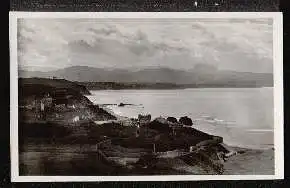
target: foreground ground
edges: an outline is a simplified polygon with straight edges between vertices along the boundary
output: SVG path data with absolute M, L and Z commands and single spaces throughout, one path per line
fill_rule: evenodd
M 64 80 L 36 79 L 24 79 L 19 82 L 20 89 L 19 120 L 19 151 L 20 175 L 139 175 L 162 174 L 274 174 L 274 150 L 261 151 L 238 148 L 231 148 L 224 145 L 222 138 L 207 134 L 192 128 L 180 126 L 174 126 L 170 123 L 162 119 L 148 122 L 139 128 L 139 135 L 136 134 L 138 127 L 130 121 L 124 127 L 124 122 L 101 108 L 92 104 L 83 94 L 90 94 L 83 86 Z M 38 109 L 37 102 L 49 94 L 53 101 L 71 96 L 69 104 L 50 105 L 48 109 L 44 108 L 45 113 Z M 236 155 L 229 157 L 225 161 L 219 156 L 227 154 L 232 151 L 237 151 Z M 61 96 L 54 94 L 55 90 L 65 89 Z M 106 121 L 102 124 L 97 124 L 96 121 Z M 194 146 L 191 152 L 189 150 L 190 146 Z

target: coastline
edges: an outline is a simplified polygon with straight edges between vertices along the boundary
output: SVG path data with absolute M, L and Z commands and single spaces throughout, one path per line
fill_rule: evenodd
M 265 175 L 269 174 L 274 173 L 274 148 L 253 148 L 238 146 L 230 145 L 223 143 L 223 145 L 231 151 L 235 151 L 241 153 L 241 154 L 230 157 L 224 164 L 224 170 L 223 174 L 227 175 L 238 174 L 236 175 L 245 174 L 245 175 L 250 173 L 249 172 L 253 169 L 255 169 L 255 172 L 259 174 L 265 174 Z M 104 106 L 102 106 L 102 108 L 113 115 L 119 116 L 120 119 L 129 119 L 129 117 L 127 117 L 121 116 L 115 113 L 110 109 Z
M 198 129 L 205 132 L 224 137 L 226 143 L 235 146 L 250 148 L 267 148 L 274 147 L 274 133 L 273 116 L 271 108 L 274 105 L 271 99 L 272 87 L 270 90 L 257 88 L 237 89 L 193 89 L 173 91 L 171 90 L 162 91 L 156 90 L 136 90 L 132 91 L 128 90 L 116 91 L 112 90 L 108 91 L 97 91 L 91 90 L 92 95 L 88 98 L 98 104 L 106 104 L 108 108 L 120 115 L 136 118 L 140 114 L 150 113 L 152 118 L 172 116 L 178 118 L 186 115 L 191 118 Z M 123 103 L 132 103 L 132 106 L 119 107 L 118 104 Z M 259 110 L 260 107 L 264 109 Z
M 247 147 L 240 145 L 236 144 L 229 144 L 223 143 L 224 145 L 232 150 L 238 151 L 241 150 L 246 150 L 261 151 L 274 150 L 274 144 L 272 147 L 258 148 L 259 147 L 254 148 L 249 146 Z M 131 120 L 129 119 L 133 117 L 122 116 L 116 113 L 111 109 L 106 106 L 108 105 L 99 105 L 100 107 L 109 113 L 117 118 L 117 121 L 122 121 Z M 192 125 L 190 128 L 193 128 L 198 130 L 201 131 Z
M 106 111 L 106 112 L 111 114 L 113 116 L 117 118 L 117 120 L 128 120 L 129 118 L 130 117 L 122 116 L 116 113 L 111 109 L 106 106 L 108 105 L 99 105 L 99 107 Z
M 108 108 L 94 104 L 85 96 L 77 92 L 71 93 L 64 92 L 64 96 L 72 95 L 75 97 L 70 105 L 64 105 L 61 109 L 51 106 L 49 111 L 47 111 L 43 120 L 39 120 L 32 114 L 41 115 L 36 111 L 30 108 L 31 102 L 30 95 L 22 95 L 23 105 L 21 105 L 19 129 L 20 133 L 20 173 L 23 175 L 36 174 L 53 175 L 57 174 L 64 175 L 82 173 L 90 175 L 101 175 L 106 172 L 108 175 L 143 174 L 189 174 L 193 173 L 200 174 L 223 174 L 225 170 L 229 173 L 232 173 L 226 169 L 236 168 L 244 162 L 240 160 L 236 160 L 228 167 L 225 166 L 226 162 L 224 162 L 217 156 L 220 152 L 226 154 L 230 152 L 222 146 L 223 142 L 223 138 L 208 134 L 193 128 L 177 126 L 175 134 L 172 127 L 168 122 L 154 119 L 140 127 L 140 135 L 136 137 L 137 126 L 131 125 L 130 118 L 121 116 L 116 114 Z M 73 161 L 78 164 L 75 168 L 67 164 Z M 129 126 L 123 126 L 122 121 L 129 121 Z M 246 169 L 246 174 L 253 173 L 252 169 Z M 196 148 L 191 153 L 189 150 L 192 145 Z M 172 158 L 169 151 L 178 154 Z M 95 123 L 97 121 L 106 121 L 100 125 Z M 247 152 L 236 155 L 237 156 L 243 157 Z M 55 91 L 54 87 L 46 91 L 52 92 Z M 166 158 L 157 158 L 162 153 Z M 41 96 L 38 100 L 43 100 L 45 96 Z M 187 153 L 179 157 L 179 153 Z M 56 117 L 60 115 L 61 119 L 57 120 Z M 45 165 L 45 168 L 38 165 L 40 164 Z M 52 158 L 54 161 L 49 160 L 46 158 Z M 175 166 L 179 163 L 179 169 Z M 60 165 L 64 168 L 59 170 Z M 86 172 L 86 168 L 91 170 Z M 114 120 L 109 123 L 108 120 Z M 37 151 L 39 155 L 35 155 Z
M 232 151 L 235 151 L 243 153 L 243 154 L 236 155 L 229 158 L 227 162 L 224 163 L 224 168 L 225 172 L 222 174 L 229 174 L 227 175 L 238 174 L 236 175 L 245 174 L 249 174 L 254 168 L 256 173 L 261 174 L 265 174 L 265 175 L 274 173 L 274 147 L 257 148 L 246 147 L 235 145 L 230 145 L 223 143 L 223 145 L 227 148 Z M 121 116 L 117 114 L 111 109 L 103 105 L 102 108 L 108 112 L 115 116 L 117 116 L 121 119 L 129 119 L 130 117 Z M 194 128 L 194 126 L 191 127 Z

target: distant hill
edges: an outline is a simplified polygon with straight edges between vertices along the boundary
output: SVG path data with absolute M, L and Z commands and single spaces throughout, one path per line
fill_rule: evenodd
M 43 78 L 54 77 L 66 79 L 71 81 L 86 82 L 107 82 L 130 83 L 161 83 L 184 84 L 213 85 L 220 87 L 226 86 L 228 85 L 232 87 L 272 87 L 273 85 L 273 74 L 269 73 L 260 73 L 240 72 L 220 70 L 208 65 L 197 65 L 194 69 L 186 71 L 161 67 L 153 68 L 145 68 L 137 71 L 122 69 L 115 69 L 111 70 L 84 66 L 75 66 L 48 72 L 34 71 L 27 71 L 19 70 L 19 76 L 24 78 L 31 77 L 41 77 Z

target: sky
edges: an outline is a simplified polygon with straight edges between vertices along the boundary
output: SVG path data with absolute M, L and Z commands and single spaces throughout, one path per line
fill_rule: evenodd
M 153 19 L 133 19 L 129 20 L 121 19 L 48 19 L 33 18 L 35 19 L 22 19 L 18 20 L 18 62 L 20 67 L 32 70 L 42 70 L 57 69 L 72 66 L 87 66 L 101 68 L 133 68 L 156 67 L 165 67 L 188 70 L 193 68 L 197 64 L 209 64 L 221 69 L 249 72 L 273 72 L 273 31 L 272 20 L 262 19 L 241 20 L 235 19 Z

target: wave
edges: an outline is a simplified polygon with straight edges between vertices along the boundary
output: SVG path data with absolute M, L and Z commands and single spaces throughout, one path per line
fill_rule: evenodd
M 237 123 L 233 121 L 228 121 L 223 119 L 219 119 L 211 116 L 202 116 L 201 118 L 197 118 L 194 120 L 201 121 L 211 123 L 218 124 L 222 124 L 227 126 L 228 125 L 233 125 Z
M 272 129 L 250 129 L 245 131 L 250 132 L 261 133 L 268 132 L 274 132 L 274 130 Z

